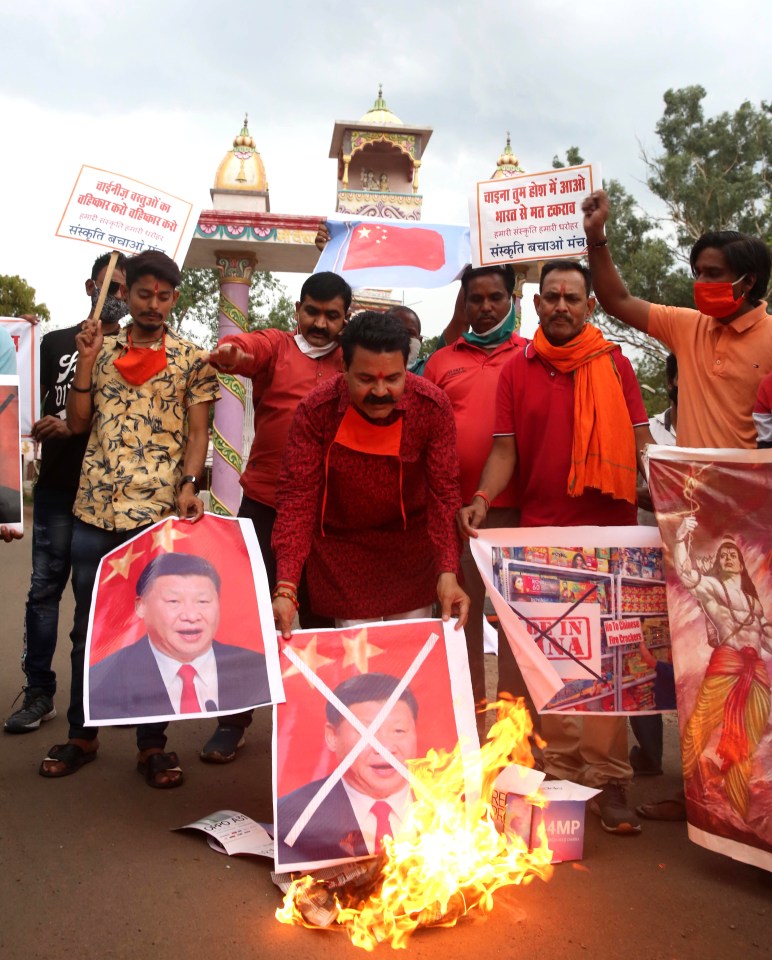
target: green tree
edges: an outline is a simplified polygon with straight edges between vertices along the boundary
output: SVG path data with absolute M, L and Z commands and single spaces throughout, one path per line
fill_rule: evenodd
M 174 329 L 205 347 L 215 346 L 218 334 L 219 287 L 219 272 L 213 268 L 187 268 L 182 270 L 182 281 L 179 288 L 180 296 L 170 316 L 170 323 Z M 249 294 L 248 330 L 256 330 L 272 327 L 283 330 L 293 329 L 295 316 L 294 305 L 282 284 L 268 272 L 254 272 L 252 278 Z
M 734 113 L 724 112 L 712 118 L 705 118 L 702 103 L 707 91 L 699 85 L 669 90 L 664 95 L 665 110 L 655 129 L 663 150 L 655 157 L 641 151 L 648 175 L 647 186 L 665 203 L 683 254 L 705 231 L 734 229 L 772 241 L 772 205 L 770 201 L 772 146 L 772 104 L 762 101 L 759 108 L 745 100 Z
M 44 303 L 36 303 L 36 291 L 25 280 L 18 276 L 0 275 L 0 316 L 17 317 L 26 314 L 35 314 L 46 322 L 50 321 L 50 312 Z

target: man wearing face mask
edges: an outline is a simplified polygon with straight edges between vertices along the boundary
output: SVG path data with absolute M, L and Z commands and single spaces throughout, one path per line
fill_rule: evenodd
M 22 666 L 25 676 L 24 699 L 20 708 L 5 721 L 4 728 L 7 733 L 29 733 L 57 714 L 52 701 L 56 690 L 56 676 L 51 666 L 57 642 L 59 604 L 70 574 L 70 549 L 73 521 L 73 506 L 88 436 L 72 434 L 66 422 L 66 401 L 74 375 L 77 358 L 76 337 L 83 328 L 85 321 L 67 328 L 51 331 L 42 338 L 40 349 L 40 369 L 43 416 L 33 425 L 33 437 L 41 446 L 40 470 L 34 493 L 32 561 L 32 576 L 26 607 Z M 128 313 L 123 294 L 125 256 L 119 254 L 100 317 L 100 330 L 105 337 L 118 334 L 120 320 Z M 95 260 L 84 290 L 91 300 L 91 319 L 102 287 L 110 256 L 107 252 Z
M 276 489 L 281 461 L 292 419 L 299 402 L 317 386 L 340 372 L 342 368 L 338 337 L 343 328 L 352 300 L 352 288 L 340 277 L 330 271 L 310 275 L 303 285 L 296 306 L 297 330 L 293 333 L 272 328 L 225 337 L 208 356 L 215 369 L 251 378 L 254 413 L 254 436 L 248 462 L 240 481 L 244 492 L 238 515 L 253 522 L 265 565 L 270 589 L 276 587 L 276 565 L 271 546 L 271 537 L 276 516 Z M 205 762 L 224 763 L 235 759 L 237 750 L 244 742 L 244 730 L 252 721 L 252 710 L 240 714 L 220 717 L 216 731 L 200 752 Z M 331 622 L 312 615 L 303 579 L 299 585 L 300 621 L 303 628 L 331 626 Z
M 431 616 L 432 601 L 439 600 L 444 620 L 457 614 L 460 628 L 466 621 L 469 599 L 456 581 L 461 545 L 452 519 L 460 501 L 455 425 L 447 395 L 423 378 L 406 372 L 410 335 L 398 319 L 365 310 L 354 317 L 341 334 L 344 372 L 315 390 L 299 404 L 290 429 L 277 490 L 277 515 L 272 542 L 277 564 L 277 586 L 273 596 L 274 617 L 283 636 L 288 639 L 298 602 L 297 585 L 305 564 L 312 607 L 318 614 L 334 618 L 338 627 L 377 620 L 412 619 Z
M 512 265 L 466 269 L 461 279 L 466 319 L 471 328 L 454 343 L 435 352 L 427 362 L 423 375 L 446 392 L 452 404 L 457 429 L 462 500 L 466 504 L 472 501 L 492 443 L 497 388 L 502 367 L 527 342 L 515 332 L 516 316 L 513 298 L 515 275 Z M 483 628 L 485 588 L 467 542 L 461 559 L 465 588 L 471 599 L 469 622 L 465 630 L 473 689 L 478 709 L 484 708 L 486 700 Z M 514 527 L 519 520 L 514 482 L 510 482 L 492 504 L 483 525 L 487 527 Z M 498 693 L 514 694 L 524 692 L 508 643 L 499 644 L 499 672 Z
M 772 320 L 764 300 L 770 276 L 771 261 L 769 247 L 759 239 L 733 231 L 706 233 L 697 240 L 690 253 L 690 265 L 695 278 L 694 291 L 696 310 L 652 304 L 630 295 L 616 270 L 604 232 L 610 209 L 606 192 L 598 191 L 590 195 L 583 204 L 584 224 L 594 287 L 601 306 L 609 314 L 666 344 L 677 357 L 679 382 L 678 446 L 717 448 L 754 448 L 757 442 L 752 412 L 761 379 L 772 370 Z

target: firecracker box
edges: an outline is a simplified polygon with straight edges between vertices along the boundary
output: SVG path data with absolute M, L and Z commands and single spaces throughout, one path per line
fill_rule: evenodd
M 511 838 L 519 837 L 530 850 L 540 845 L 539 833 L 542 825 L 555 863 L 582 859 L 587 800 L 598 794 L 599 790 L 566 781 L 545 781 L 543 773 L 513 764 L 503 770 L 494 782 L 491 804 L 495 824 L 499 830 Z

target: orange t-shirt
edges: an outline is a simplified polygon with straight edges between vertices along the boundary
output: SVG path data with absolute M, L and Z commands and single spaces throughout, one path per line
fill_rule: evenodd
M 752 412 L 760 382 L 772 368 L 772 315 L 768 315 L 766 301 L 762 304 L 726 325 L 693 309 L 651 304 L 649 315 L 649 334 L 664 343 L 676 355 L 678 364 L 678 445 L 685 447 L 728 448 L 756 448 L 756 434 Z

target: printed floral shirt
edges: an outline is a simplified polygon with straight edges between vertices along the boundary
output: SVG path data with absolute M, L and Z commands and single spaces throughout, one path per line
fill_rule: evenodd
M 174 511 L 178 484 L 182 473 L 187 433 L 186 410 L 199 403 L 219 399 L 219 387 L 215 370 L 202 359 L 204 351 L 167 328 L 165 342 L 167 358 L 167 367 L 140 386 L 128 383 L 113 365 L 127 344 L 125 329 L 106 339 L 92 371 L 92 394 L 94 414 L 73 513 L 84 522 L 109 530 L 131 530 L 160 520 Z

